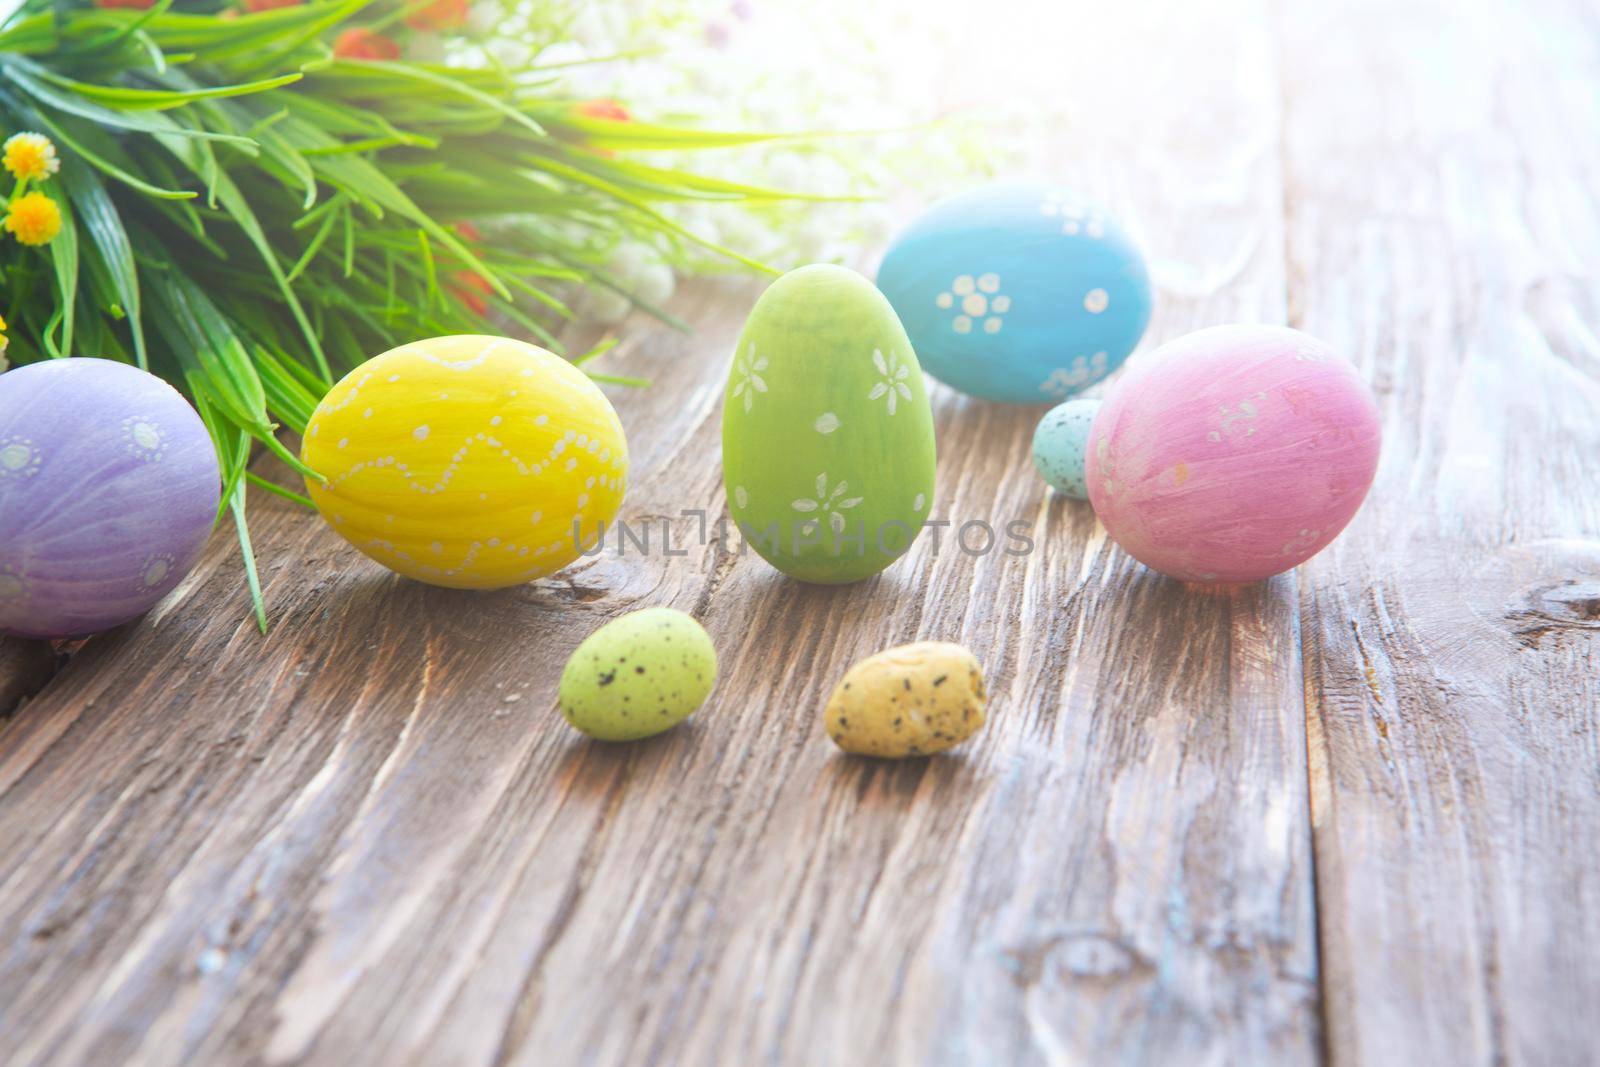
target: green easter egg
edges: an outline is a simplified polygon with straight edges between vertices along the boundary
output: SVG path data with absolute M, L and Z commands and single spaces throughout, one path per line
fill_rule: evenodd
M 559 685 L 559 705 L 569 724 L 596 739 L 612 741 L 636 740 L 662 732 L 684 720 L 704 702 L 716 680 L 716 652 L 704 628 L 689 615 L 668 607 L 635 611 L 601 626 L 578 646 L 565 666 Z
M 854 582 L 875 575 L 908 550 L 931 511 L 935 480 L 935 439 L 921 368 L 903 327 L 887 300 L 867 279 L 841 266 L 811 265 L 787 273 L 772 284 L 755 304 L 738 341 L 725 395 L 722 427 L 724 478 L 730 510 L 747 543 L 778 570 L 799 580 L 827 584 Z

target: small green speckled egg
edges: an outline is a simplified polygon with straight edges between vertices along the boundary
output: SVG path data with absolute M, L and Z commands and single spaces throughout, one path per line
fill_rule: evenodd
M 854 664 L 834 690 L 823 712 L 824 727 L 832 740 L 846 752 L 892 759 L 931 755 L 958 744 L 981 728 L 985 720 L 986 693 L 981 666 L 970 651 L 952 642 L 922 641 L 885 650 Z
M 583 641 L 567 662 L 559 684 L 559 702 L 563 715 L 573 727 L 595 738 L 610 741 L 636 740 L 658 734 L 684 720 L 704 702 L 716 680 L 716 652 L 704 628 L 689 615 L 669 607 L 636 611 L 605 624 Z

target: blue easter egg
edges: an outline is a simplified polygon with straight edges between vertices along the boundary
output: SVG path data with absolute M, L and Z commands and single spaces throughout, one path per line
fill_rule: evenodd
M 1151 287 L 1142 255 L 1120 226 L 1096 206 L 1057 186 L 1005 182 L 962 194 L 933 205 L 894 240 L 880 268 L 876 282 L 903 322 L 922 367 L 936 378 L 974 397 L 1016 403 L 1035 403 L 1066 399 L 1108 375 L 1124 361 L 1143 335 L 1151 312 Z
M 1032 454 L 1036 470 L 1050 486 L 1066 496 L 1081 500 L 1088 500 L 1085 476 L 1085 460 L 1087 443 L 1093 421 L 1102 401 L 1097 398 L 1079 398 L 1059 405 L 1049 411 L 1037 425 L 1032 444 Z

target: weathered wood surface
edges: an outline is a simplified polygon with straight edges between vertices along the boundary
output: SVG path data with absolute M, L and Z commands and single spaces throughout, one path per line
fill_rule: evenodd
M 1301 575 L 1320 924 L 1329 1049 L 1343 1063 L 1600 1063 L 1600 708 L 1600 346 L 1595 342 L 1600 276 L 1600 54 L 1592 5 L 1450 3 L 1293 6 L 1285 23 L 1288 242 L 1293 321 L 1355 357 L 1377 387 L 1385 418 L 1385 453 L 1376 488 L 1358 522 Z
M 1341 346 L 1372 375 L 1386 414 L 1387 453 L 1373 497 L 1343 540 L 1296 574 L 1231 592 L 1190 588 L 1150 574 L 1109 545 L 1086 507 L 1048 497 L 1026 460 L 1035 412 L 984 405 L 936 390 L 940 517 L 1029 524 L 1032 555 L 964 555 L 948 530 L 874 581 L 842 590 L 797 586 L 748 557 L 700 546 L 694 508 L 722 511 L 717 446 L 722 367 L 752 291 L 693 290 L 677 303 L 694 337 L 630 320 L 620 369 L 656 379 L 649 392 L 615 392 L 635 456 L 626 519 L 655 522 L 653 555 L 609 553 L 558 578 L 494 595 L 430 589 L 387 575 L 295 508 L 263 495 L 253 507 L 274 631 L 252 630 L 228 538 L 219 536 L 181 595 L 139 624 L 92 641 L 0 730 L 0 1061 L 20 1063 L 1044 1063 L 1123 1062 L 1580 1063 L 1600 1052 L 1583 1009 L 1600 1001 L 1600 722 L 1600 346 L 1595 345 L 1599 72 L 1579 6 L 1520 13 L 1511 3 L 1283 10 L 1241 0 L 1222 14 L 1181 9 L 1134 14 L 1144 92 L 1100 80 L 1116 57 L 1086 58 L 1063 90 L 1081 106 L 1063 176 L 1105 196 L 1141 233 L 1164 283 L 1153 340 L 1231 319 L 1292 321 Z M 601 746 L 567 731 L 552 703 L 559 666 L 583 635 L 620 612 L 664 603 L 702 618 L 723 657 L 718 691 L 691 723 L 641 745 Z M 829 686 L 856 657 L 919 636 L 966 642 L 989 667 L 991 725 L 955 754 L 901 766 L 836 753 L 816 722 Z M 687 556 L 660 553 L 664 525 Z

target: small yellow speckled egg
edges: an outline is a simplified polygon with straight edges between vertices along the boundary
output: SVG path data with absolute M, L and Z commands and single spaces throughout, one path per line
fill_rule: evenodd
M 420 340 L 383 353 L 353 370 L 325 395 L 309 421 L 301 457 L 327 481 L 307 480 L 308 492 L 320 512 L 340 535 L 369 557 L 402 574 L 427 583 L 458 588 L 499 588 L 551 575 L 594 545 L 618 512 L 625 493 L 628 461 L 625 437 L 615 410 L 594 383 L 571 363 L 537 346 L 502 337 L 459 335 Z
M 981 667 L 973 654 L 960 645 L 946 642 L 918 642 L 883 651 L 854 664 L 834 690 L 824 710 L 824 726 L 832 740 L 845 751 L 868 756 L 900 758 L 938 753 L 964 740 L 984 725 L 986 694 Z

